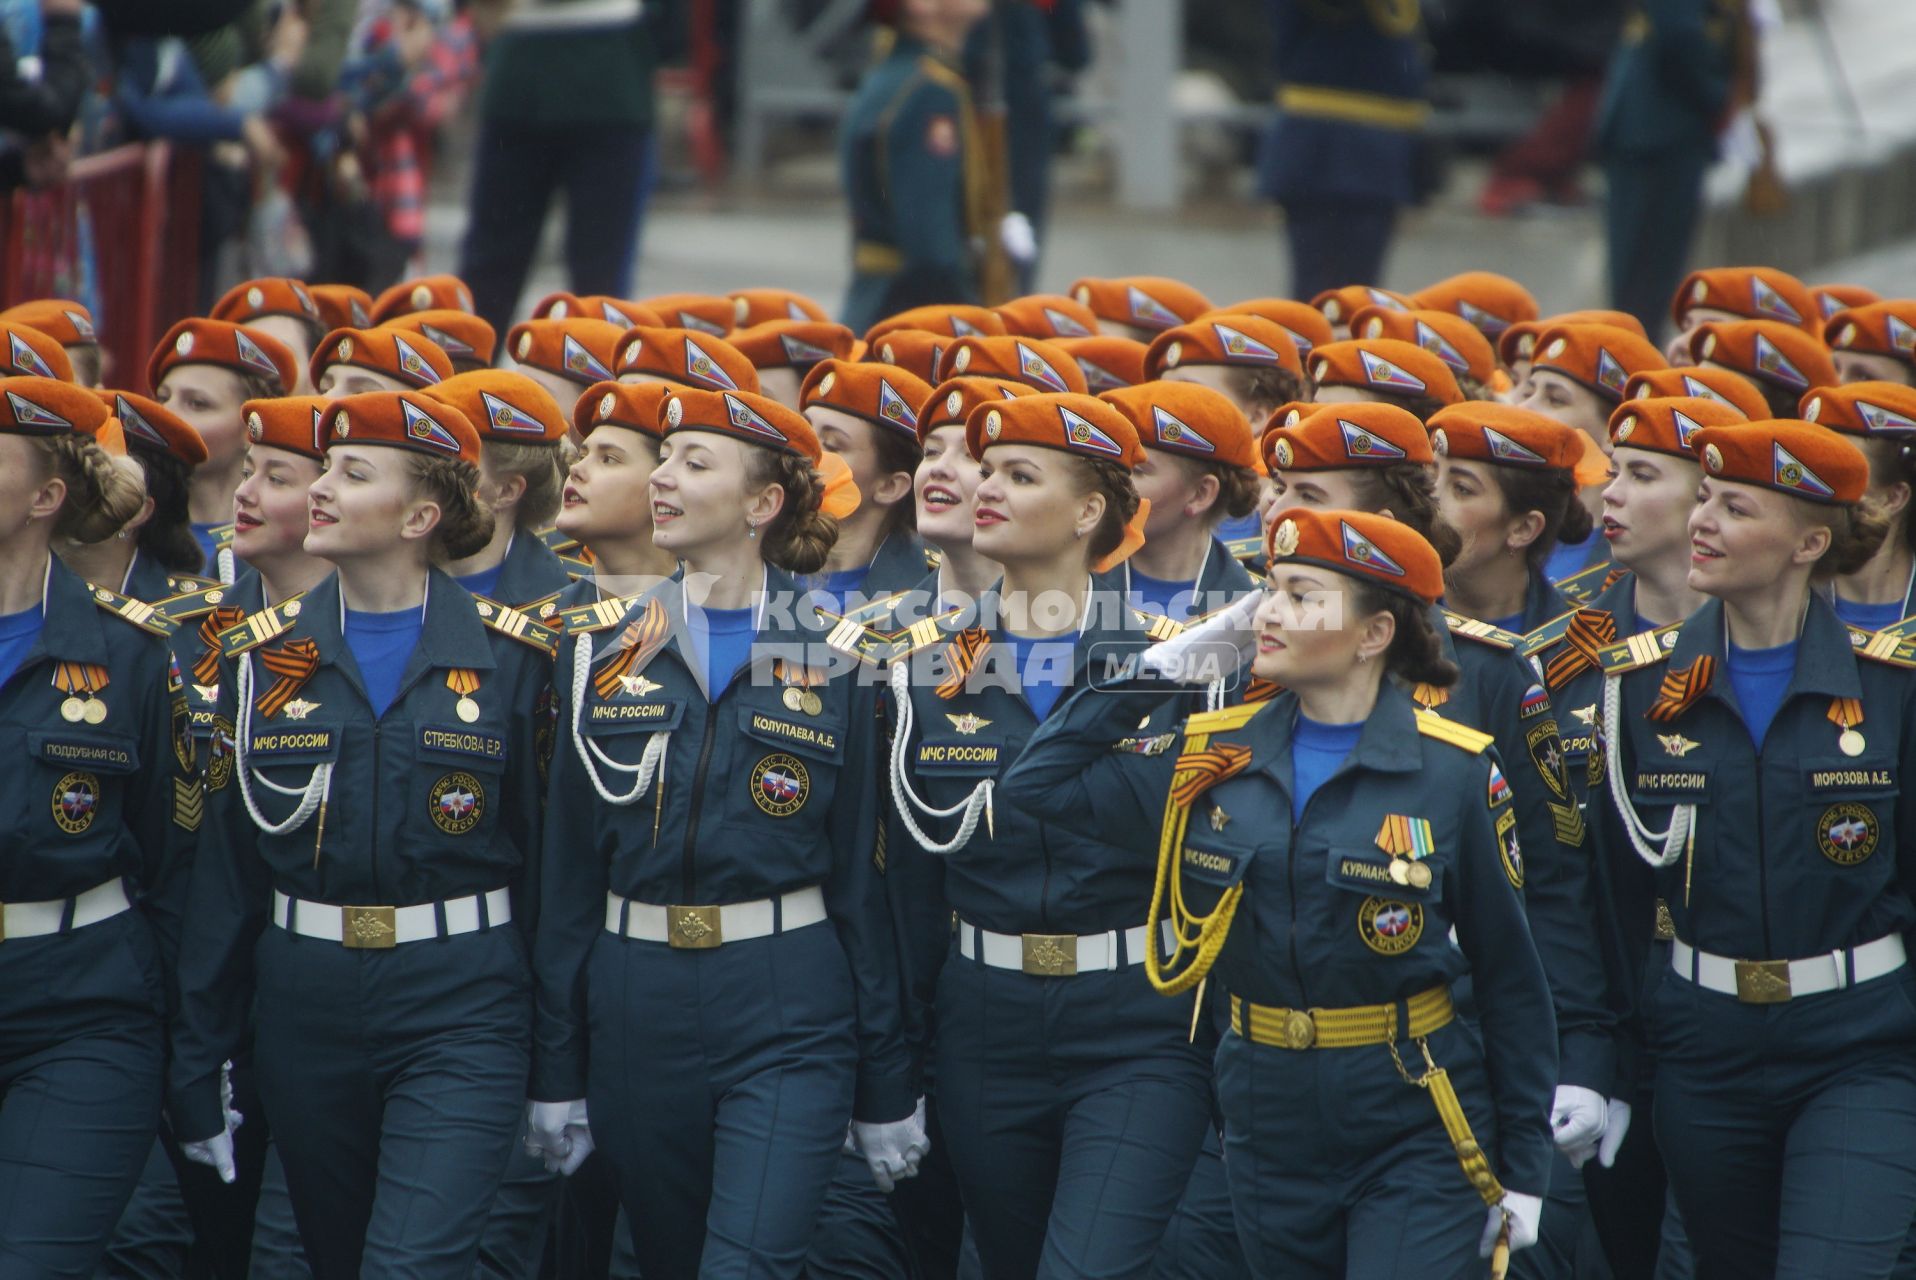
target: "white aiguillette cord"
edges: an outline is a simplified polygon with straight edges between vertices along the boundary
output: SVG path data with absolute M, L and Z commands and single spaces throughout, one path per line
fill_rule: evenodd
M 1621 678 L 1616 675 L 1607 675 L 1604 682 L 1602 716 L 1602 729 L 1608 780 L 1616 807 L 1632 845 L 1639 856 L 1652 867 L 1661 868 L 1670 866 L 1683 856 L 1691 838 L 1697 806 L 1691 804 L 1673 805 L 1669 826 L 1662 833 L 1651 830 L 1637 814 L 1626 789 L 1621 756 Z M 1653 847 L 1652 842 L 1660 842 L 1661 849 Z

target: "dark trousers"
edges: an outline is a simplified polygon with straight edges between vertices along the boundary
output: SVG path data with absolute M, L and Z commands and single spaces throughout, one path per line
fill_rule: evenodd
M 1353 284 L 1380 284 L 1398 208 L 1389 202 L 1338 198 L 1305 199 L 1300 197 L 1284 201 L 1285 227 L 1291 262 L 1290 296 L 1307 301 L 1321 292 Z
M 1606 157 L 1603 166 L 1607 184 L 1606 215 L 1607 266 L 1612 307 L 1637 317 L 1654 339 L 1667 323 L 1672 296 L 1683 278 L 1700 213 L 1703 179 L 1711 158 L 1706 152 L 1681 149 L 1650 154 Z
M 0 1280 L 91 1276 L 151 1151 L 160 1113 L 163 1078 L 163 981 L 154 939 L 145 918 L 134 911 L 65 934 L 0 942 Z
M 1252 1274 L 1298 1280 L 1461 1280 L 1486 1274 L 1476 1247 L 1488 1213 L 1462 1172 L 1429 1093 L 1403 1081 L 1384 1046 L 1298 1052 L 1254 1044 L 1230 1032 L 1219 1046 L 1216 1069 L 1219 1106 L 1225 1116 L 1224 1157 L 1239 1234 Z M 1494 1153 L 1498 1144 L 1480 1043 L 1461 1019 L 1429 1036 L 1430 1053 L 1449 1073 L 1480 1146 Z
M 1222 1152 L 1221 1138 L 1214 1128 L 1207 1130 L 1200 1154 L 1177 1210 L 1160 1243 L 1151 1275 L 1152 1280 L 1250 1280 L 1251 1275 L 1238 1239 Z
M 834 927 L 823 924 L 709 950 L 687 951 L 601 933 L 588 961 L 587 1000 L 592 1053 L 587 1092 L 595 1143 L 614 1167 L 639 1269 L 647 1280 L 797 1280 L 851 1120 L 857 1058 L 850 969 Z
M 1916 974 L 1905 970 L 1846 989 L 1770 1005 L 1746 1004 L 1679 979 L 1662 982 L 1654 999 L 1658 1051 L 1654 1129 L 1695 1255 L 1697 1280 L 1782 1276 L 1802 1280 L 1890 1276 L 1916 1210 Z
M 1105 1280 L 1147 1276 L 1155 1251 L 1188 1181 L 1211 1112 L 1206 1063 L 1188 1041 L 1190 999 L 1166 1000 L 1150 989 L 1141 966 L 1053 979 L 992 968 L 953 953 L 941 971 L 937 996 L 936 1103 L 986 1280 L 1092 1276 Z
M 284 1166 L 275 1143 L 267 1149 L 253 1232 L 250 1280 L 311 1280 L 312 1268 L 307 1260 L 288 1190 Z
M 878 1190 L 865 1157 L 848 1150 L 842 1153 L 813 1234 L 803 1273 L 807 1280 L 904 1280 L 914 1273 L 889 1195 Z
M 578 294 L 630 297 L 643 212 L 654 178 L 653 137 L 648 129 L 625 124 L 533 125 L 489 119 L 480 126 L 459 274 L 472 289 L 476 311 L 503 336 L 518 313 L 518 301 L 537 248 L 548 207 L 555 194 L 563 194 L 566 210 L 564 253 L 569 289 Z
M 378 951 L 358 951 L 267 927 L 260 940 L 256 1056 L 260 1084 L 307 1255 L 317 1280 L 363 1277 L 470 1280 L 490 1205 L 521 1132 L 529 1064 L 530 984 L 525 939 L 510 926 Z

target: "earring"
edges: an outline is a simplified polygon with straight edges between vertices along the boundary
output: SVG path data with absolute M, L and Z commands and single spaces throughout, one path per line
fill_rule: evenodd
M 757 527 L 756 523 L 748 521 L 748 538 L 755 540 L 757 536 Z
M 1085 531 L 1082 527 L 1075 529 L 1075 537 L 1080 540 L 1085 536 Z
M 1369 655 L 1360 651 L 1356 656 L 1356 659 L 1359 664 L 1367 663 Z

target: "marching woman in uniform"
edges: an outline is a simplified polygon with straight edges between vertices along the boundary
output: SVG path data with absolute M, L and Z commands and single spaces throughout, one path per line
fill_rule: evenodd
M 985 595 L 1003 572 L 997 564 L 973 548 L 975 497 L 981 478 L 977 462 L 967 450 L 965 424 L 970 412 L 985 401 L 1009 400 L 1035 394 L 1026 384 L 997 379 L 959 377 L 941 382 L 920 409 L 918 430 L 923 453 L 913 479 L 917 529 L 926 544 L 938 553 L 938 565 L 928 579 L 918 584 L 925 594 L 918 617 L 971 603 Z
M 113 537 L 91 544 L 64 542 L 55 547 L 63 560 L 86 580 L 109 587 L 147 603 L 157 603 L 196 585 L 204 556 L 192 529 L 189 502 L 192 473 L 207 460 L 207 450 L 197 431 L 163 405 L 129 392 L 104 390 L 96 392 L 122 430 L 128 464 L 138 469 L 145 497 L 140 509 Z
M 571 421 L 584 446 L 567 473 L 555 529 L 588 550 L 594 571 L 570 584 L 550 607 L 548 615 L 576 606 L 634 596 L 672 576 L 677 568 L 677 556 L 654 545 L 649 481 L 658 464 L 663 400 L 673 391 L 668 385 L 600 382 L 579 397 Z
M 540 815 L 535 709 L 547 686 L 552 635 L 512 610 L 474 600 L 433 564 L 471 554 L 490 534 L 490 516 L 477 498 L 479 439 L 458 410 L 413 392 L 346 396 L 323 412 L 326 469 L 310 487 L 307 551 L 338 566 L 330 578 L 220 634 L 218 718 L 234 726 L 231 752 L 217 736 L 206 776 L 213 805 L 194 867 L 190 932 L 181 959 L 182 1006 L 173 1041 L 169 1112 L 192 1160 L 230 1168 L 233 1116 L 221 1117 L 221 1066 L 239 1046 L 253 1013 L 256 1074 L 314 1276 L 470 1276 L 487 1210 L 518 1133 L 529 1056 L 530 970 L 522 930 L 535 905 Z
M 196 430 L 208 457 L 192 471 L 189 495 L 190 525 L 204 556 L 203 576 L 230 583 L 234 576 L 230 547 L 234 492 L 238 487 L 246 444 L 242 408 L 245 401 L 289 395 L 300 378 L 294 356 L 282 343 L 262 332 L 222 321 L 188 318 L 172 326 L 155 349 L 147 365 L 147 385 L 153 388 L 153 399 Z
M 1871 470 L 1867 498 L 1885 514 L 1890 525 L 1881 548 L 1864 566 L 1831 584 L 1831 605 L 1846 624 L 1873 631 L 1885 629 L 1916 615 L 1916 519 L 1912 519 L 1911 503 L 1916 491 L 1916 388 L 1887 382 L 1868 382 L 1821 388 L 1806 394 L 1799 409 L 1805 419 L 1841 432 L 1863 452 Z
M 1141 544 L 1144 513 L 1129 476 L 1142 454 L 1131 422 L 1115 407 L 1090 397 L 1060 394 L 981 402 L 967 419 L 967 447 L 984 472 L 976 494 L 974 550 L 1004 566 L 1004 578 L 979 611 L 951 611 L 913 629 L 913 658 L 894 665 L 890 774 L 898 833 L 888 844 L 914 894 L 942 893 L 957 930 L 928 926 L 907 940 L 914 995 L 934 1002 L 936 1103 L 987 1280 L 1038 1275 L 1143 1276 L 1189 1177 L 1211 1108 L 1203 1056 L 1189 1041 L 1192 1002 L 1157 1000 L 1142 971 L 1156 940 L 1143 925 L 1149 861 L 1084 832 L 1080 821 L 1045 821 L 1023 806 L 993 802 L 999 775 L 1066 692 L 1119 643 L 1142 644 L 1143 624 L 1116 593 L 1094 583 Z
M 684 573 L 642 594 L 564 611 L 567 639 L 558 666 L 559 746 L 551 768 L 547 863 L 538 951 L 539 1001 L 528 1144 L 569 1173 L 594 1145 L 611 1160 L 647 1280 L 798 1274 L 850 1123 L 881 1187 L 910 1174 L 925 1152 L 903 1037 L 895 946 L 880 879 L 876 695 L 841 663 L 792 576 L 819 570 L 851 495 L 823 478 L 818 440 L 801 415 L 757 394 L 676 389 L 663 401 L 661 460 L 650 481 L 655 543 L 683 561 Z
M 1214 1064 L 1234 1218 L 1253 1274 L 1274 1277 L 1477 1276 L 1502 1234 L 1513 1249 L 1534 1243 L 1552 1148 L 1547 1114 L 1557 1065 L 1550 996 L 1517 890 L 1524 876 L 1509 789 L 1488 736 L 1419 710 L 1403 686 L 1455 680 L 1428 612 L 1443 585 L 1438 555 L 1415 531 L 1385 516 L 1292 508 L 1281 513 L 1268 534 L 1269 578 L 1248 632 L 1251 674 L 1285 687 L 1274 699 L 1191 716 L 1161 751 L 1126 750 L 1130 734 L 1179 687 L 1156 677 L 1084 690 L 1042 728 L 1007 775 L 1004 800 L 1158 861 L 1148 918 L 1173 932 L 1172 952 L 1149 963 L 1150 981 L 1169 996 L 1214 979 L 1231 1012 Z M 1472 977 L 1480 1029 L 1456 1017 L 1450 986 Z
M 108 411 L 92 392 L 49 379 L 0 379 L 0 728 L 19 756 L 5 774 L 0 904 L 0 1274 L 12 1277 L 90 1277 L 151 1149 L 161 1108 L 168 979 L 179 938 L 180 895 L 203 803 L 179 683 L 163 638 L 172 628 L 142 603 L 87 584 L 50 553 L 53 539 L 90 543 L 109 536 L 139 510 L 139 487 L 92 438 Z
M 1654 993 L 1648 1019 L 1657 1037 L 1655 1128 L 1677 1203 L 1694 1246 L 1699 1280 L 1747 1276 L 1850 1277 L 1891 1275 L 1916 1203 L 1916 994 L 1903 937 L 1916 920 L 1909 887 L 1916 869 L 1911 792 L 1901 781 L 1916 770 L 1916 684 L 1908 645 L 1849 631 L 1811 585 L 1816 573 L 1849 571 L 1868 558 L 1883 535 L 1882 517 L 1863 502 L 1869 467 L 1840 434 L 1801 422 L 1771 420 L 1698 430 L 1690 441 L 1703 462 L 1698 504 L 1690 517 L 1692 586 L 1712 598 L 1650 644 L 1641 636 L 1603 649 L 1602 741 L 1619 858 L 1642 858 L 1674 920 L 1670 972 Z

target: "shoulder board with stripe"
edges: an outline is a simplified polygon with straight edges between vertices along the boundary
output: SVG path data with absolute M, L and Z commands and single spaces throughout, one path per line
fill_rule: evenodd
M 899 601 L 910 593 L 906 591 L 899 591 L 870 601 L 842 615 L 836 615 L 825 609 L 818 610 L 819 616 L 829 625 L 841 617 L 853 619 L 864 625 L 872 626 L 889 615 Z
M 1188 717 L 1183 726 L 1186 736 L 1206 735 L 1239 729 L 1268 706 L 1268 701 L 1234 705 L 1217 710 L 1197 713 Z
M 1881 630 L 1876 634 L 1889 635 L 1899 638 L 1916 638 L 1916 616 L 1911 616 Z
M 556 613 L 556 602 L 563 591 L 557 591 L 518 606 L 521 612 L 536 620 L 542 620 Z
M 183 592 L 158 603 L 155 607 L 159 613 L 176 624 L 204 616 L 223 603 L 232 588 L 226 584 L 211 584 Z
M 1680 622 L 1662 628 L 1642 632 L 1601 650 L 1599 655 L 1605 674 L 1619 674 L 1664 661 L 1675 643 Z
M 1572 609 L 1547 622 L 1535 630 L 1522 637 L 1519 651 L 1523 657 L 1535 656 L 1560 641 L 1566 633 L 1578 610 Z
M 605 630 L 618 624 L 626 615 L 639 597 L 630 596 L 599 600 L 593 604 L 570 607 L 559 612 L 559 627 L 567 634 L 579 634 Z
M 1565 597 L 1575 603 L 1583 603 L 1599 594 L 1610 571 L 1614 566 L 1612 562 L 1606 559 L 1583 569 L 1553 584 Z
M 489 629 L 537 649 L 549 657 L 556 656 L 560 635 L 516 608 L 475 596 L 476 609 L 481 620 Z
M 821 621 L 830 626 L 826 640 L 827 646 L 872 666 L 881 666 L 893 656 L 897 645 L 893 636 L 859 622 L 856 617 L 834 615 L 820 610 Z
M 295 597 L 273 607 L 249 615 L 244 621 L 219 633 L 219 639 L 222 655 L 229 658 L 243 654 L 278 637 L 291 627 L 301 611 L 301 600 Z
M 1156 614 L 1144 609 L 1133 608 L 1132 613 L 1145 628 L 1148 638 L 1155 643 L 1175 638 L 1187 629 L 1188 624 L 1179 622 L 1165 615 Z
M 923 547 L 926 566 L 928 570 L 936 570 L 942 562 L 942 553 L 940 549 L 928 544 Z
M 942 614 L 920 619 L 892 636 L 892 651 L 890 655 L 893 660 L 907 656 L 948 640 L 954 632 L 945 624 L 961 617 L 965 610 L 954 608 Z
M 177 629 L 177 624 L 160 612 L 159 607 L 95 585 L 91 590 L 94 601 L 100 608 L 147 632 L 164 637 L 172 635 Z
M 1517 648 L 1524 638 L 1516 633 L 1498 628 L 1491 624 L 1450 611 L 1445 609 L 1444 614 L 1447 626 L 1453 634 L 1467 637 L 1497 648 L 1508 650 Z
M 1916 639 L 1908 639 L 1891 631 L 1871 632 L 1860 628 L 1850 627 L 1849 632 L 1852 648 L 1857 655 L 1883 664 L 1907 668 L 1916 668 Z
M 1241 562 L 1255 559 L 1262 553 L 1263 541 L 1261 537 L 1253 536 L 1225 541 L 1224 546 L 1230 555 Z
M 1495 741 L 1493 736 L 1426 711 L 1420 711 L 1414 716 L 1420 735 L 1434 738 L 1475 754 L 1480 754 Z
M 592 576 L 595 571 L 595 567 L 591 562 L 566 555 L 559 555 L 559 559 L 562 566 L 574 581 Z
M 236 528 L 234 524 L 229 523 L 215 527 L 209 531 L 217 550 L 228 550 L 232 545 Z
M 222 585 L 217 578 L 186 574 L 168 574 L 167 579 L 170 589 L 177 594 L 183 594 L 209 587 Z
M 554 527 L 550 526 L 535 530 L 535 534 L 545 546 L 556 554 L 562 554 L 573 551 L 581 545 L 577 539 L 561 532 Z

